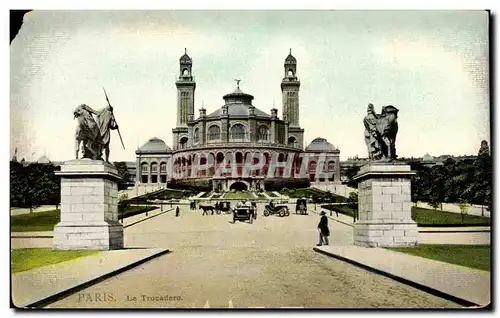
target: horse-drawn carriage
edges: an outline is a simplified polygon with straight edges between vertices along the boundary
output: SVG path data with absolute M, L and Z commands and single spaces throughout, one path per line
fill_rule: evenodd
M 267 217 L 268 216 L 272 214 L 275 214 L 281 216 L 279 217 L 289 216 L 290 212 L 289 213 L 289 208 L 285 205 L 274 205 L 272 201 L 271 200 L 270 204 L 266 205 L 264 210 L 263 215 Z
M 208 210 L 209 212 L 210 210 L 212 215 L 215 211 L 218 214 L 222 213 L 219 211 L 221 210 L 216 209 L 215 206 L 206 204 L 200 204 L 199 207 L 202 211 L 203 209 L 203 214 L 208 214 Z
M 296 205 L 296 209 L 295 213 L 298 214 L 303 215 L 307 215 L 307 199 L 303 198 L 299 198 L 301 199 L 297 199 Z

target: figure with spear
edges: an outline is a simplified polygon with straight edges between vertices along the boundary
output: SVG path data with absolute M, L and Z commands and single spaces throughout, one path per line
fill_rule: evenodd
M 105 89 L 103 88 L 108 105 L 108 106 L 97 113 L 98 122 L 101 138 L 101 146 L 104 151 L 105 157 L 105 161 L 109 163 L 109 158 L 110 150 L 109 146 L 110 142 L 110 130 L 117 130 L 123 147 L 125 149 L 122 138 L 120 133 L 119 128 L 113 113 L 113 108 L 111 105 Z
M 89 106 L 84 104 L 78 106 L 74 113 L 75 118 L 79 118 L 79 123 L 77 127 L 76 136 L 76 158 L 78 159 L 79 146 L 82 142 L 84 146 L 84 158 L 89 158 L 95 160 L 102 160 L 102 153 L 104 149 L 105 161 L 109 163 L 110 146 L 110 130 L 117 130 L 123 147 L 125 149 L 121 135 L 115 118 L 113 112 L 113 108 L 110 103 L 105 90 L 104 91 L 108 105 L 108 106 L 100 110 L 96 111 Z M 92 114 L 96 116 L 97 120 L 95 122 Z

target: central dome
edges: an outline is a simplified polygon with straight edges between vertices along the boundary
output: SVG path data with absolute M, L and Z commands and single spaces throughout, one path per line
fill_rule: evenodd
M 233 92 L 225 95 L 223 97 L 225 104 L 223 107 L 227 107 L 227 114 L 230 116 L 246 116 L 250 114 L 250 107 L 254 107 L 254 114 L 259 117 L 271 117 L 270 115 L 252 105 L 253 96 L 249 94 L 243 92 L 238 86 Z M 207 117 L 218 117 L 223 114 L 222 108 L 221 108 L 209 114 Z
M 239 103 L 251 105 L 252 101 L 254 98 L 252 95 L 244 93 L 238 86 L 232 93 L 227 94 L 223 96 L 223 98 L 226 104 Z

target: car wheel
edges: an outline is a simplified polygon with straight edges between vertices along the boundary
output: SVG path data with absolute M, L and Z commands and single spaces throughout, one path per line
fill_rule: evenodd
M 281 211 L 280 209 L 279 215 L 280 217 L 284 217 L 285 216 L 285 212 L 283 208 Z
M 267 210 L 266 209 L 263 213 L 263 215 L 267 217 L 268 215 L 269 217 L 269 211 Z

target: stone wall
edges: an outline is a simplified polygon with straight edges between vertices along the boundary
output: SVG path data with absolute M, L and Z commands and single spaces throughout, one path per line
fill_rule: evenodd
M 360 174 L 356 178 L 358 182 L 358 220 L 354 227 L 354 244 L 359 246 L 372 247 L 409 247 L 417 245 L 418 232 L 417 225 L 411 218 L 411 177 L 412 173 L 407 165 L 378 163 L 365 166 L 360 170 Z

